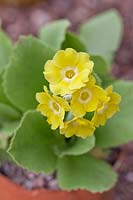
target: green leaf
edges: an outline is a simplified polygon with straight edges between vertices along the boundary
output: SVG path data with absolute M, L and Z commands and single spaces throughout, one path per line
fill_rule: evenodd
M 19 121 L 7 122 L 4 121 L 2 125 L 1 124 L 0 133 L 0 148 L 3 149 L 8 148 L 9 143 L 9 139 L 13 136 L 13 132 L 17 127 L 19 123 Z
M 18 120 L 21 116 L 21 115 L 11 104 L 7 98 L 4 91 L 3 85 L 3 81 L 4 69 L 2 69 L 0 73 L 0 122 L 1 120 L 3 124 L 3 121 L 5 121 L 12 122 L 10 121 Z
M 4 161 L 12 161 L 13 162 L 11 157 L 10 156 L 6 151 L 5 149 L 0 149 L 0 166 L 3 162 Z
M 18 126 L 20 122 L 20 120 L 18 120 L 16 121 L 6 122 L 4 121 L 1 126 L 0 132 L 7 135 L 9 137 L 11 137 L 13 134 L 15 130 Z
M 91 57 L 91 59 L 94 63 L 94 71 L 100 76 L 101 76 L 108 73 L 108 65 L 104 59 L 100 56 L 96 55 L 91 55 L 90 59 Z
M 103 56 L 109 63 L 112 62 L 113 55 L 114 53 L 118 48 L 119 47 L 122 36 L 122 32 L 123 28 L 122 20 L 120 16 L 116 10 L 112 9 L 113 10 L 107 11 L 105 12 L 96 16 L 89 20 L 90 21 L 86 23 L 81 26 L 80 31 L 80 36 L 83 41 L 87 46 L 87 49 L 90 54 L 99 55 Z
M 4 93 L 3 86 L 3 79 L 4 69 L 7 65 L 8 64 L 12 53 L 13 47 L 11 41 L 4 32 L 0 29 L 0 102 L 7 103 L 9 104 L 9 100 L 7 98 Z
M 4 86 L 5 91 L 6 95 L 9 99 L 13 105 L 22 111 L 26 111 L 28 109 L 32 109 L 36 107 L 37 103 L 35 96 L 36 92 L 39 92 L 43 90 L 43 85 L 47 85 L 48 84 L 43 75 L 43 70 L 45 62 L 49 59 L 51 59 L 54 53 L 52 50 L 37 39 L 31 36 L 30 37 L 24 38 L 19 42 L 15 50 L 14 51 L 13 56 L 9 65 L 5 73 Z
M 2 162 L 6 160 L 6 161 L 9 160 L 7 161 L 12 161 L 12 159 L 8 153 L 7 153 L 5 149 L 0 149 L 0 164 L 1 166 Z
M 0 149 L 5 149 L 7 145 L 8 137 L 7 135 L 2 133 L 0 129 Z
M 68 20 L 57 20 L 59 21 L 55 21 L 51 23 L 50 23 L 42 28 L 40 32 L 40 36 L 39 36 L 41 40 L 47 44 L 52 48 L 55 50 L 59 50 L 60 49 L 62 44 L 65 39 L 65 37 L 66 31 L 70 24 Z
M 95 78 L 96 82 L 97 85 L 101 86 L 102 85 L 102 81 L 98 74 L 94 72 L 92 73 Z
M 67 143 L 65 143 L 67 144 L 62 147 L 64 148 L 62 148 L 59 156 L 61 157 L 67 155 L 80 155 L 88 152 L 94 147 L 95 143 L 95 138 L 93 135 L 92 137 L 88 137 L 87 139 L 76 138 L 73 142 Z
M 68 32 L 67 34 L 66 32 L 66 36 L 65 40 L 62 45 L 62 49 L 71 48 L 72 48 L 79 52 L 86 52 L 86 48 L 84 44 L 80 39 L 80 38 L 73 33 L 72 32 Z
M 3 104 L 4 103 L 0 103 L 0 121 L 14 121 L 18 120 L 21 116 L 21 114 L 19 112 L 9 105 Z
M 105 60 L 100 56 L 96 55 L 91 55 L 91 59 L 93 60 L 94 64 L 94 73 L 95 71 L 94 75 L 96 72 L 96 79 L 97 79 L 97 75 L 99 76 L 98 78 L 102 79 L 100 80 L 102 81 L 97 81 L 98 83 L 102 83 L 100 84 L 105 88 L 109 85 L 113 83 L 115 80 L 115 78 L 110 74 L 109 70 L 109 66 Z
M 0 29 L 0 68 L 3 67 L 8 64 L 10 56 L 11 56 L 12 50 L 12 45 L 11 41 L 4 32 Z
M 5 95 L 3 87 L 3 78 L 4 70 L 2 70 L 4 69 L 0 70 L 0 102 L 8 103 L 8 101 Z
M 19 127 L 16 131 L 9 150 L 10 153 L 13 157 L 17 163 L 26 168 L 33 171 L 38 172 L 52 173 L 55 170 L 56 166 L 56 155 L 55 155 L 53 150 L 54 136 L 53 132 L 50 128 L 46 121 L 38 112 L 34 111 L 28 111 L 24 116 L 21 122 Z
M 110 119 L 104 127 L 101 127 L 96 130 L 96 141 L 98 146 L 105 147 L 105 148 L 110 147 L 116 146 L 127 142 L 131 140 L 133 140 L 133 125 L 132 121 L 133 111 L 133 82 L 119 81 L 118 81 L 114 83 L 113 88 L 114 86 L 114 91 L 118 92 L 122 97 L 122 100 L 120 104 L 120 112 L 116 114 Z
M 102 192 L 107 190 L 114 186 L 116 179 L 117 178 L 115 173 L 108 164 L 101 160 L 99 160 L 93 157 L 86 154 L 87 155 L 77 156 L 67 156 L 59 159 L 58 168 L 58 181 L 61 188 L 67 190 L 84 189 L 88 190 L 92 192 Z
M 11 105 L 11 104 L 5 94 L 3 85 L 4 75 L 5 69 L 1 69 L 3 70 L 0 70 L 0 103 L 2 103 L 6 104 Z

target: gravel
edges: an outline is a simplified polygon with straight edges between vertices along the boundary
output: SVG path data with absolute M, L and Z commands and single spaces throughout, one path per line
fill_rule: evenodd
M 24 187 L 29 190 L 35 189 L 44 188 L 51 190 L 58 190 L 59 188 L 56 178 L 56 174 L 48 175 L 42 173 L 40 174 L 33 173 L 20 167 L 13 163 L 12 162 L 4 161 L 0 169 L 0 172 L 4 175 L 8 177 L 10 179 L 15 183 Z

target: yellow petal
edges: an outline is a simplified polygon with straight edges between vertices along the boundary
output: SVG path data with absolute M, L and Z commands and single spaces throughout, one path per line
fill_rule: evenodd
M 111 118 L 115 113 L 119 111 L 119 109 L 118 105 L 111 103 L 110 105 L 109 103 L 106 113 L 107 118 Z
M 50 100 L 49 96 L 44 92 L 41 92 L 36 94 L 36 99 L 39 103 L 44 104 Z
M 39 104 L 37 107 L 37 111 L 40 111 L 42 115 L 47 116 L 49 116 L 51 113 L 51 111 L 49 107 L 47 106 L 49 105 L 43 104 Z
M 121 96 L 117 93 L 114 92 L 109 95 L 110 97 L 111 104 L 112 103 L 119 104 L 121 100 Z
M 105 90 L 100 87 L 96 85 L 95 84 L 92 88 L 93 92 L 95 95 L 95 96 L 97 99 L 105 101 L 107 99 L 107 95 Z
M 94 85 L 96 82 L 95 77 L 92 75 L 90 75 L 88 79 L 87 85 L 88 87 Z
M 84 86 L 85 86 L 85 82 L 89 81 L 88 80 L 88 72 L 86 69 L 83 73 L 82 71 L 81 74 L 80 74 L 71 82 L 69 86 L 71 92 L 71 89 L 73 91 L 77 89 L 79 89 Z
M 71 92 L 68 86 L 69 86 L 69 83 L 67 82 L 61 81 L 60 83 L 56 84 L 50 84 L 50 89 L 53 93 L 54 94 L 56 95 L 61 94 L 59 95 L 64 96 L 66 94 L 70 94 Z
M 57 64 L 58 65 L 62 68 L 62 67 L 67 66 L 75 66 L 77 64 L 79 57 L 78 53 L 73 49 L 71 48 L 66 48 L 68 49 L 58 51 L 55 55 L 53 59 L 54 59 L 54 60 Z
M 96 111 L 93 117 L 92 122 L 93 123 L 95 127 L 99 127 L 100 125 L 104 126 L 106 122 L 107 119 L 104 113 L 102 115 L 98 115 L 98 114 Z
M 73 113 L 75 117 L 83 117 L 84 116 L 86 112 L 84 108 L 84 105 L 80 104 L 78 101 L 76 102 L 77 101 L 71 103 L 71 108 Z
M 64 111 L 70 111 L 70 107 L 67 101 L 64 99 L 60 97 L 56 96 L 52 97 L 66 110 Z
M 60 69 L 55 63 L 53 60 L 50 60 L 46 62 L 44 69 L 44 75 L 47 81 L 51 83 L 52 84 L 57 83 L 62 79 L 62 75 Z
M 79 59 L 77 65 L 79 69 L 79 71 L 81 71 L 86 68 L 89 68 L 91 72 L 92 70 L 94 65 L 93 60 L 92 62 L 89 58 L 89 55 L 87 53 L 81 52 L 79 54 Z
M 50 124 L 52 129 L 55 129 L 59 127 L 63 127 L 64 125 L 63 120 L 65 115 L 65 111 L 64 106 L 67 110 L 69 106 L 65 100 L 59 97 L 53 96 L 55 97 L 50 96 L 49 92 L 46 86 L 44 86 L 44 91 L 46 92 L 39 93 L 36 95 L 38 100 L 40 104 L 37 107 L 37 111 L 40 111 L 42 115 L 46 116 L 47 118 L 48 123 Z
M 73 120 L 66 122 L 63 129 L 61 129 L 61 134 L 64 134 L 66 138 L 67 137 L 70 137 L 74 135 L 79 136 L 77 137 L 85 138 L 92 135 L 94 133 L 95 129 L 95 128 L 92 123 L 93 122 L 91 122 L 88 120 L 81 118 L 74 118 Z
M 89 59 L 89 55 L 87 53 L 83 52 L 79 52 L 78 55 L 79 53 L 79 59 L 77 65 L 79 68 L 83 69 L 84 68 L 84 64 L 85 64 L 90 61 Z
M 113 87 L 111 84 L 110 87 L 109 85 L 106 89 L 107 93 L 108 94 L 112 93 Z

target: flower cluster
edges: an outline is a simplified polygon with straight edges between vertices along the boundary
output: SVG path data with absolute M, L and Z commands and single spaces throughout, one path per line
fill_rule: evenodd
M 49 83 L 50 93 L 46 87 L 44 87 L 44 92 L 38 93 L 36 94 L 36 98 L 39 103 L 37 110 L 41 112 L 46 117 L 48 122 L 51 126 L 52 129 L 57 129 L 59 126 L 60 133 L 65 135 L 65 137 L 71 137 L 75 135 L 82 138 L 93 135 L 95 129 L 101 125 L 105 125 L 106 121 L 114 115 L 119 109 L 119 104 L 121 100 L 120 95 L 114 92 L 112 86 L 107 87 L 109 88 L 104 89 L 97 85 L 95 79 L 93 75 L 93 71 L 94 63 L 90 59 L 89 54 L 82 52 L 76 52 L 73 48 L 68 48 L 65 50 L 59 50 L 55 55 L 52 60 L 47 61 L 44 68 L 44 75 L 46 79 Z M 90 113 L 92 116 L 90 120 L 86 119 L 86 116 Z

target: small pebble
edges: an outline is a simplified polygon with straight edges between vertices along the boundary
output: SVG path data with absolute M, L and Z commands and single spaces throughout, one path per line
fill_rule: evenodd
M 5 161 L 2 165 L 0 169 L 0 172 L 10 178 L 13 182 L 22 186 L 29 190 L 42 188 L 46 188 L 52 190 L 58 190 L 59 188 L 58 184 L 56 180 L 56 175 L 55 173 L 51 175 L 47 175 L 43 173 L 44 174 L 38 174 L 30 172 L 27 170 L 20 167 L 13 163 Z
M 43 178 L 39 177 L 37 178 L 33 181 L 33 188 L 43 188 L 44 184 L 45 186 Z
M 24 187 L 30 190 L 33 188 L 33 183 L 30 181 L 29 180 L 25 181 L 25 183 L 23 185 Z
M 57 181 L 58 180 L 53 180 L 49 182 L 49 188 L 52 190 L 58 190 L 59 188 Z
M 128 172 L 128 174 L 126 176 L 126 180 L 132 183 L 133 183 L 133 172 Z

